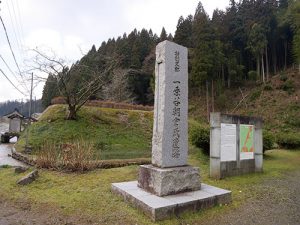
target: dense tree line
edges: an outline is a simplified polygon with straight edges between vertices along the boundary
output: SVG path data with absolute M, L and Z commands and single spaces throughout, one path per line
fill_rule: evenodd
M 0 116 L 3 116 L 12 112 L 16 109 L 22 114 L 27 117 L 28 115 L 29 117 L 29 101 L 24 102 L 15 100 L 16 101 L 8 101 L 0 103 Z M 43 111 L 42 103 L 41 100 L 33 100 L 32 103 L 32 113 L 39 113 Z
M 300 71 L 300 2 L 296 0 L 243 0 L 238 2 L 231 0 L 229 6 L 225 11 L 216 9 L 213 13 L 212 19 L 207 15 L 200 1 L 194 15 L 190 15 L 185 18 L 180 16 L 174 38 L 163 28 L 159 37 L 150 30 L 143 29 L 139 31 L 135 30 L 116 39 L 112 38 L 102 43 L 98 50 L 94 46 L 77 64 L 103 69 L 112 58 L 116 59 L 117 67 L 108 74 L 106 83 L 92 98 L 143 104 L 153 104 L 153 77 L 155 57 L 155 45 L 164 40 L 170 40 L 189 48 L 189 76 L 192 95 L 204 87 L 210 87 L 212 94 L 219 94 L 226 88 L 231 88 L 236 85 L 240 85 L 247 80 L 262 82 L 267 82 L 272 75 L 292 65 L 299 65 Z M 53 81 L 55 77 L 50 74 L 44 88 L 43 97 L 43 106 L 49 105 L 51 99 L 59 94 Z M 88 80 L 90 75 L 88 71 L 78 73 L 74 82 L 74 88 L 82 80 Z
M 97 50 L 94 44 L 91 49 L 82 59 L 75 63 L 75 64 L 89 69 L 81 70 L 80 73 L 74 73 L 73 79 L 69 81 L 73 83 L 74 88 L 80 84 L 80 80 L 90 80 L 90 70 L 103 70 L 113 58 L 117 66 L 104 78 L 107 80 L 103 86 L 95 95 L 91 96 L 91 99 L 98 99 L 143 104 L 153 104 L 153 92 L 150 84 L 153 75 L 155 56 L 155 47 L 158 42 L 168 39 L 172 41 L 173 37 L 169 34 L 169 36 L 163 27 L 160 37 L 153 33 L 151 29 L 149 31 L 145 29 L 138 31 L 136 29 L 127 35 L 126 33 L 121 37 L 109 39 L 108 41 L 102 43 L 98 50 Z M 60 95 L 57 84 L 57 77 L 50 73 L 44 87 L 42 100 L 44 106 L 48 106 L 51 102 L 52 98 Z
M 193 86 L 199 87 L 207 81 L 211 83 L 216 81 L 230 88 L 232 83 L 240 83 L 245 80 L 258 80 L 262 82 L 266 82 L 270 76 L 280 70 L 285 69 L 294 63 L 299 63 L 299 40 L 298 40 L 300 21 L 299 22 L 300 8 L 300 2 L 295 0 L 243 0 L 238 3 L 233 0 L 230 0 L 230 6 L 224 11 L 216 9 L 210 19 L 200 2 L 198 5 L 194 16 L 189 16 L 185 19 L 181 17 L 178 22 L 174 40 L 176 42 L 188 46 L 190 50 L 192 60 L 191 67 L 191 78 Z

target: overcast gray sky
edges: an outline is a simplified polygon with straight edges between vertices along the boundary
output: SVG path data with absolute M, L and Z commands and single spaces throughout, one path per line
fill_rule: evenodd
M 59 57 L 71 60 L 76 60 L 82 57 L 82 54 L 89 50 L 94 43 L 97 49 L 102 42 L 109 38 L 121 36 L 124 32 L 129 33 L 135 28 L 141 30 L 142 28 L 151 29 L 159 35 L 163 26 L 168 32 L 174 34 L 178 20 L 181 15 L 185 17 L 194 13 L 199 0 L 84 0 L 3 0 L 0 4 L 0 14 L 6 26 L 9 38 L 18 63 L 22 71 L 26 69 L 26 64 L 30 64 L 28 49 L 39 48 L 45 48 L 52 49 Z M 18 92 L 4 77 L 0 72 L 0 102 L 8 100 L 29 98 L 25 87 L 19 84 L 20 77 L 17 73 L 18 70 L 10 51 L 2 25 L 0 23 L 0 54 L 8 64 L 12 71 L 16 74 L 16 79 L 0 58 L 0 67 L 13 83 L 23 92 L 28 96 L 25 96 Z M 229 0 L 202 0 L 203 5 L 207 13 L 211 16 L 214 9 L 225 9 L 229 4 Z M 41 97 L 43 84 L 39 84 L 35 89 L 33 95 L 39 98 Z M 24 74 L 25 79 L 29 78 L 29 74 Z M 27 88 L 30 84 L 27 80 Z

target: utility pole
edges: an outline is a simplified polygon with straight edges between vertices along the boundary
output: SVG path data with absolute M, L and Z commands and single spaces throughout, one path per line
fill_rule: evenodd
M 36 95 L 35 97 L 34 104 L 33 113 L 36 113 Z
M 31 75 L 31 86 L 30 95 L 29 110 L 29 114 L 28 118 L 29 118 L 27 125 L 26 132 L 26 140 L 25 151 L 26 153 L 30 153 L 31 151 L 31 147 L 29 146 L 28 145 L 29 132 L 29 128 L 31 124 L 31 113 L 32 103 L 32 99 L 33 83 L 33 72 Z

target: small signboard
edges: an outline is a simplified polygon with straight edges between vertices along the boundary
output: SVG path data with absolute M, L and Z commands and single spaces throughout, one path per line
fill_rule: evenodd
M 240 127 L 240 160 L 250 159 L 254 159 L 254 150 L 255 152 L 254 145 L 254 126 L 252 125 L 247 125 L 241 124 Z
M 236 124 L 229 124 L 221 123 L 221 155 L 220 160 L 223 161 L 235 161 L 237 160 L 236 153 L 237 149 L 236 140 Z

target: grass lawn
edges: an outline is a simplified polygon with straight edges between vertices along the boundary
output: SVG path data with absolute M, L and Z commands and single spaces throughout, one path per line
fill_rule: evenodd
M 4 198 L 16 202 L 22 199 L 37 207 L 47 204 L 59 209 L 63 213 L 67 215 L 85 215 L 100 224 L 141 224 L 153 224 L 150 220 L 139 211 L 124 203 L 121 198 L 112 194 L 110 190 L 111 183 L 135 180 L 137 179 L 138 166 L 128 166 L 128 167 L 109 169 L 96 170 L 85 174 L 72 174 L 56 172 L 45 170 L 40 170 L 40 176 L 37 181 L 27 186 L 17 186 L 16 181 L 23 175 L 15 175 L 12 168 L 4 168 L 0 169 L 0 178 L 1 182 L 0 195 Z M 190 154 L 189 163 L 195 166 L 200 166 L 202 181 L 215 186 L 231 190 L 233 198 L 233 203 L 227 206 L 218 206 L 203 212 L 191 213 L 185 213 L 179 218 L 159 222 L 159 224 L 177 224 L 198 223 L 213 217 L 218 213 L 224 213 L 229 210 L 237 207 L 251 197 L 257 195 L 258 191 L 256 187 L 266 179 L 283 176 L 286 172 L 300 169 L 300 151 L 273 150 L 266 153 L 264 163 L 264 172 L 259 174 L 254 174 L 228 178 L 221 180 L 213 180 L 208 177 L 209 166 L 208 161 L 208 157 L 203 155 L 199 149 L 195 148 L 190 148 Z

